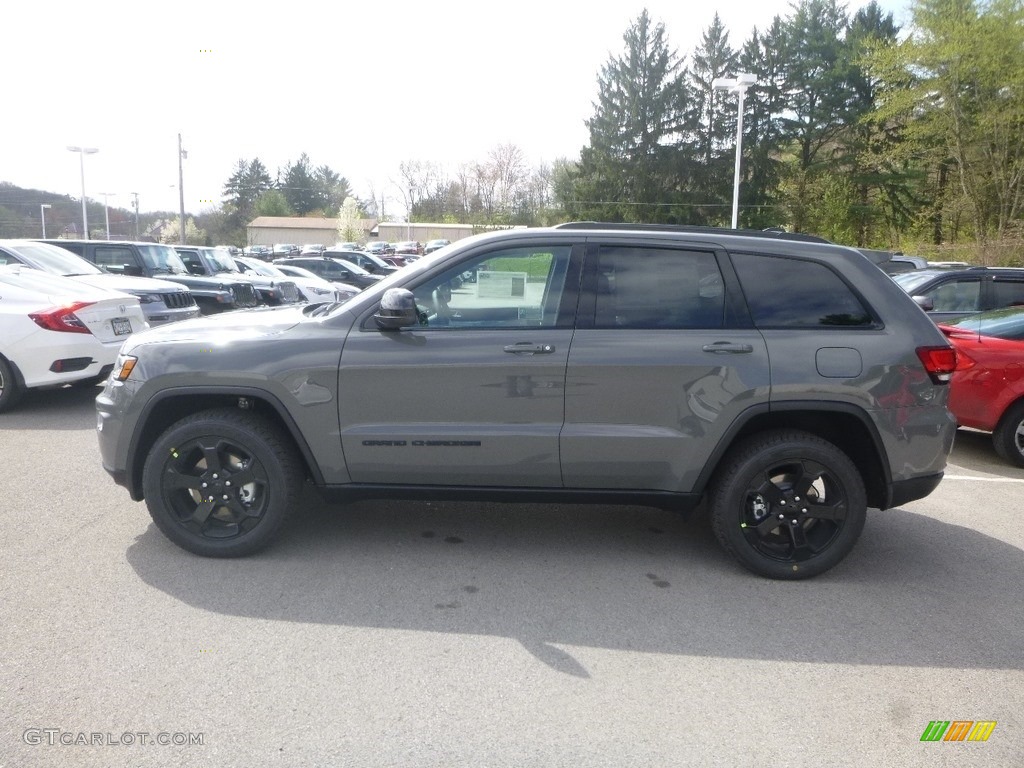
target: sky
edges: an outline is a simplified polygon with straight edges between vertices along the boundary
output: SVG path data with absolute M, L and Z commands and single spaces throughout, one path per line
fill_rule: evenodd
M 562 157 L 576 159 L 589 138 L 584 121 L 593 116 L 601 66 L 624 51 L 623 34 L 644 9 L 665 27 L 669 44 L 683 57 L 694 49 L 717 11 L 737 49 L 755 27 L 766 28 L 774 16 L 791 13 L 788 0 L 725 0 L 704 4 L 665 0 L 519 0 L 510 3 L 394 0 L 322 2 L 303 0 L 254 4 L 185 0 L 162 4 L 105 0 L 101 4 L 51 0 L 44 3 L 8 3 L 3 12 L 5 35 L 0 51 L 4 119 L 0 134 L 0 181 L 81 198 L 81 159 L 68 145 L 99 149 L 84 158 L 86 197 L 128 209 L 135 191 L 142 211 L 178 210 L 178 134 L 187 153 L 183 168 L 186 211 L 195 214 L 221 203 L 224 185 L 240 159 L 260 158 L 272 175 L 305 152 L 314 166 L 327 165 L 346 178 L 359 198 L 385 197 L 385 213 L 404 214 L 405 194 L 398 165 L 409 161 L 434 162 L 450 173 L 462 163 L 483 162 L 492 148 L 509 143 L 521 148 L 531 168 Z M 909 7 L 899 0 L 882 0 L 881 5 L 905 26 Z M 849 0 L 850 12 L 867 0 Z

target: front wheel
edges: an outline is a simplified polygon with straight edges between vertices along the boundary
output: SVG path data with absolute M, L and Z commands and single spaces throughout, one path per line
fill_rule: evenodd
M 803 579 L 818 575 L 838 564 L 853 549 L 866 521 L 866 493 L 862 478 L 851 460 L 834 445 L 810 433 L 786 430 L 760 434 L 741 443 L 724 459 L 723 466 L 711 488 L 709 509 L 712 527 L 721 545 L 751 572 L 773 579 Z
M 249 412 L 218 408 L 186 417 L 168 428 L 155 442 L 143 467 L 143 490 L 153 522 L 173 543 L 200 556 L 229 557 L 249 555 L 267 546 L 279 530 L 301 490 L 304 476 L 295 449 L 287 435 L 266 419 Z
M 1010 407 L 1000 421 L 993 434 L 993 442 L 997 453 L 1004 459 L 1018 466 L 1024 466 L 1024 400 Z

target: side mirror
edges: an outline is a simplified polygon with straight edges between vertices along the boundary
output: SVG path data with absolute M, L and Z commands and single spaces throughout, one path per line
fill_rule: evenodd
M 393 288 L 386 291 L 383 295 L 380 306 L 374 318 L 380 330 L 395 330 L 418 325 L 419 319 L 416 308 L 414 295 L 409 290 L 402 288 Z
M 912 297 L 915 303 L 923 309 L 924 311 L 929 312 L 934 310 L 934 302 L 930 297 L 921 295 L 916 295 Z
M 142 269 L 138 266 L 134 264 L 124 264 L 122 270 L 122 274 L 129 276 L 143 277 L 143 273 Z

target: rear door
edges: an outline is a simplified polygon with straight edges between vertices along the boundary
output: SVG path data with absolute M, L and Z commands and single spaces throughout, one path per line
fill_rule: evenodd
M 724 254 L 708 246 L 671 245 L 663 241 L 635 242 L 590 241 L 586 256 L 584 288 L 578 325 L 569 355 L 566 384 L 566 420 L 560 444 L 565 487 L 595 489 L 689 491 L 726 431 L 744 409 L 769 402 L 769 362 L 764 340 L 753 327 L 739 299 L 739 291 Z
M 564 419 L 565 372 L 577 301 L 582 250 L 569 235 L 552 235 L 545 242 L 530 238 L 480 246 L 460 259 L 413 278 L 404 286 L 413 291 L 421 316 L 420 326 L 395 332 L 379 331 L 369 312 L 345 340 L 339 375 L 339 412 L 345 461 L 353 482 L 438 485 L 560 487 L 559 435 Z

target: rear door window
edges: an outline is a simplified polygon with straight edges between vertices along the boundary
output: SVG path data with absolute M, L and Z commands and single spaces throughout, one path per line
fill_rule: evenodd
M 858 295 L 834 272 L 824 264 L 800 259 L 746 254 L 733 254 L 732 259 L 755 324 L 758 328 L 861 327 L 873 327 L 876 321 Z

